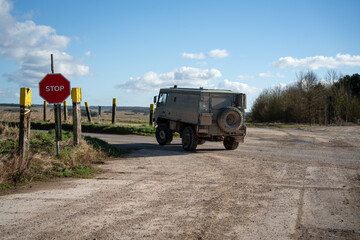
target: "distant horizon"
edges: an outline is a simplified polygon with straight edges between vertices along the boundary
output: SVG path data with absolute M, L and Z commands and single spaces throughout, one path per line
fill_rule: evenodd
M 146 106 L 126 106 L 118 105 L 115 107 L 120 108 L 149 108 L 150 106 L 151 105 L 144 107 Z M 89 103 L 89 107 L 92 108 L 92 107 L 97 108 L 99 106 L 103 107 L 107 107 L 112 108 L 112 105 L 90 105 Z M 18 103 L 0 103 L 0 106 L 12 105 L 16 106 L 20 106 L 20 104 Z M 43 102 L 42 104 L 33 104 L 30 106 L 43 106 Z M 67 107 L 70 108 L 72 108 L 72 105 L 68 103 Z M 81 102 L 81 108 L 83 104 L 85 108 L 85 102 Z M 47 103 L 47 106 L 51 106 L 55 104 L 53 104 Z M 60 105 L 63 106 L 63 103 Z

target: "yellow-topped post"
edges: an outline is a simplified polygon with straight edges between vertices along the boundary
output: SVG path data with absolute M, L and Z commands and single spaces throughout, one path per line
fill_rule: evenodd
M 47 119 L 47 101 L 44 101 L 43 104 L 43 121 L 46 121 Z
M 64 121 L 67 121 L 68 116 L 67 101 L 65 101 L 63 102 L 64 108 Z
M 91 122 L 92 121 L 91 118 L 91 114 L 88 102 L 85 102 L 86 114 L 87 112 L 88 121 Z
M 20 91 L 20 116 L 19 137 L 19 152 L 20 158 L 18 168 L 19 171 L 22 171 L 27 165 L 27 161 L 30 142 L 30 123 L 31 101 L 31 97 L 32 93 L 31 88 L 21 88 Z
M 82 98 L 81 100 L 81 88 L 72 88 L 71 94 L 72 100 L 72 102 L 81 102 Z
M 73 105 L 73 135 L 74 145 L 76 145 L 80 144 L 81 132 L 81 99 L 82 101 L 81 92 L 81 88 L 72 88 L 71 94 Z
M 21 88 L 20 91 L 20 105 L 23 106 L 31 106 L 31 97 L 32 93 L 31 88 Z
M 117 99 L 115 98 L 113 98 L 113 102 L 112 113 L 112 124 L 115 124 L 116 120 L 116 109 Z
M 155 105 L 154 104 L 150 104 L 150 115 L 149 122 L 149 126 L 153 126 L 153 121 L 154 113 Z

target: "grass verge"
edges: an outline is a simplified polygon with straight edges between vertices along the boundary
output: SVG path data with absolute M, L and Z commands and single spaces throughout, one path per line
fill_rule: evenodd
M 19 130 L 15 127 L 10 127 L 6 125 L 0 124 L 0 189 L 5 189 L 20 184 L 35 180 L 41 180 L 53 178 L 65 178 L 69 177 L 80 178 L 88 178 L 101 171 L 96 168 L 96 164 L 104 163 L 107 158 L 115 157 L 119 157 L 125 152 L 97 138 L 86 137 L 86 139 L 82 140 L 80 145 L 73 146 L 72 136 L 72 132 L 63 131 L 63 139 L 60 143 L 60 154 L 56 157 L 55 135 L 55 131 L 51 130 L 47 132 L 41 132 L 31 131 L 30 152 L 29 157 L 26 162 L 20 160 L 16 153 L 18 146 L 18 134 Z
M 111 145 L 110 145 L 106 142 L 97 138 L 94 138 L 89 136 L 85 136 L 85 138 L 84 138 L 88 144 L 92 145 L 92 147 L 96 150 L 100 151 L 104 153 L 108 156 L 113 157 L 121 157 L 122 154 L 126 153 L 125 151 L 117 148 Z

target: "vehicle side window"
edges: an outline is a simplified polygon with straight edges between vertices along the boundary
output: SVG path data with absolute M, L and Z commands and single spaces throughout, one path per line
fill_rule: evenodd
M 167 93 L 160 93 L 159 97 L 158 104 L 163 105 L 166 103 L 167 95 Z

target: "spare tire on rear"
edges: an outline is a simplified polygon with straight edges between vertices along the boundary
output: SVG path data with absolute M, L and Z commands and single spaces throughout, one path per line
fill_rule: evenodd
M 244 119 L 243 115 L 239 109 L 234 107 L 225 107 L 219 115 L 217 121 L 219 128 L 226 132 L 234 132 L 240 129 L 240 128 L 243 124 Z

